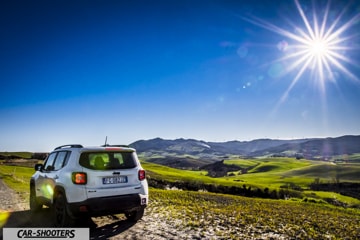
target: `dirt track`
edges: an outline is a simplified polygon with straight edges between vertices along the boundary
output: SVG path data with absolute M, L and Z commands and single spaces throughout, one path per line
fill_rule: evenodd
M 164 217 L 158 214 L 152 214 L 153 210 L 150 204 L 145 213 L 144 218 L 136 223 L 129 222 L 122 214 L 117 215 L 100 217 L 91 219 L 87 222 L 78 222 L 76 227 L 90 227 L 90 238 L 93 239 L 199 239 L 195 232 L 178 231 L 171 223 L 167 223 Z M 51 209 L 44 208 L 41 212 L 34 214 L 31 213 L 29 209 L 29 204 L 20 200 L 19 196 L 11 189 L 6 186 L 0 178 L 0 214 L 4 214 L 9 215 L 3 227 L 52 227 Z M 0 238 L 2 240 L 2 229 L 1 227 Z
M 159 220 L 155 221 L 147 216 L 146 215 L 143 219 L 136 223 L 132 223 L 128 221 L 120 215 L 113 216 L 107 216 L 99 218 L 93 218 L 87 222 L 77 223 L 75 227 L 90 227 L 90 239 L 173 239 L 178 237 L 170 227 L 163 223 L 159 226 Z M 51 211 L 45 208 L 42 212 L 32 215 L 29 210 L 17 211 L 12 212 L 7 222 L 4 227 L 52 227 L 51 218 Z

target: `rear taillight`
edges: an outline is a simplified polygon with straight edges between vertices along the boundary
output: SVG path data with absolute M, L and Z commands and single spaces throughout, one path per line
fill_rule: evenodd
M 75 172 L 73 173 L 72 174 L 72 180 L 74 184 L 86 184 L 87 182 L 87 177 L 86 173 L 82 172 Z
M 138 177 L 141 182 L 143 180 L 147 177 L 146 176 L 145 170 L 139 170 L 138 173 Z

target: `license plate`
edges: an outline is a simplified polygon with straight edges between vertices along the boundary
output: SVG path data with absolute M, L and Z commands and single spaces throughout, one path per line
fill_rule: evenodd
M 103 184 L 114 184 L 123 183 L 127 183 L 128 179 L 127 181 L 127 176 L 117 176 L 113 177 L 104 177 L 103 180 Z

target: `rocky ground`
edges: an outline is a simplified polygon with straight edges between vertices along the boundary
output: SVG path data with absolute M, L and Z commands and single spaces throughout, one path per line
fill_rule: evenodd
M 6 211 L 19 211 L 24 210 L 28 208 L 28 204 L 21 200 L 18 194 L 14 191 L 5 185 L 3 181 L 0 178 L 0 213 Z

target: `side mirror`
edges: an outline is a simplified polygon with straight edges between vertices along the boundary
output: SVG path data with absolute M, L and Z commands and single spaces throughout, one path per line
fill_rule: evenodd
M 41 171 L 43 169 L 43 165 L 41 164 L 35 164 L 35 168 L 34 166 L 35 170 L 36 171 Z

